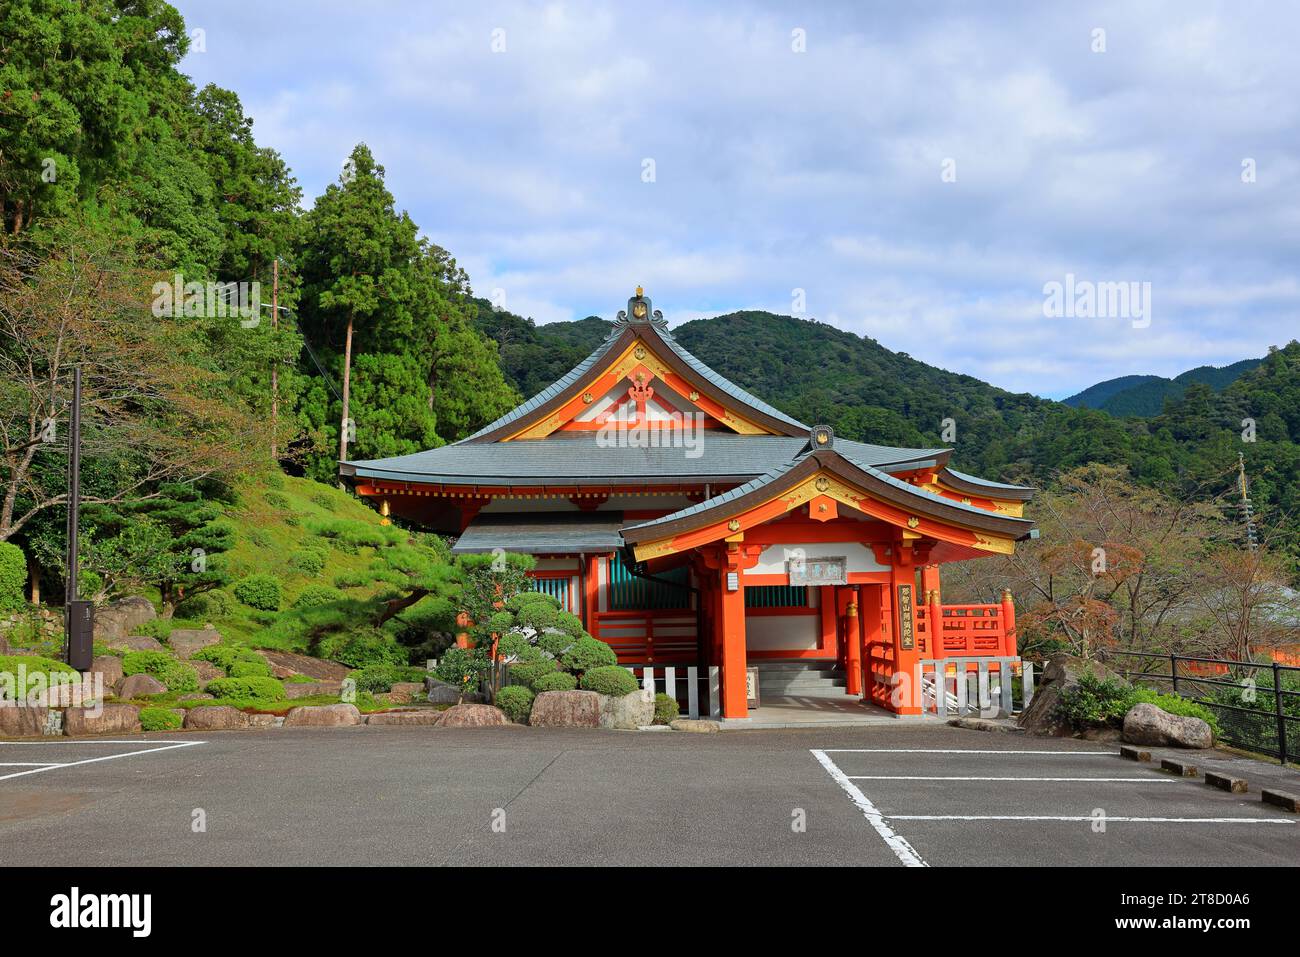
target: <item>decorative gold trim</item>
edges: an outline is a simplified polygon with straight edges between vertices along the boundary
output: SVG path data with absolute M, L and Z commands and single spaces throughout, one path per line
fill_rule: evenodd
M 907 522 L 908 528 L 914 529 L 918 527 L 920 523 L 919 517 L 915 516 L 909 516 Z
M 732 532 L 736 532 L 740 530 L 741 524 L 738 519 L 733 518 L 728 523 L 728 529 Z

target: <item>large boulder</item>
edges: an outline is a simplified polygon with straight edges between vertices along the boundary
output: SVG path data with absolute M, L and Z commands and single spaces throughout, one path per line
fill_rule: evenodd
M 535 696 L 528 722 L 535 727 L 601 727 L 602 700 L 603 696 L 593 691 L 579 690 L 542 692 Z
M 162 682 L 148 674 L 138 673 L 127 677 L 123 679 L 117 693 L 118 698 L 130 699 L 148 695 L 165 693 L 168 689 Z
M 342 689 L 342 681 L 318 681 L 314 682 L 288 682 L 284 684 L 285 696 L 290 699 L 294 699 L 319 695 L 339 695 Z
M 74 707 L 66 709 L 64 713 L 64 733 L 70 736 L 90 735 L 116 733 L 131 733 L 140 731 L 139 708 L 133 705 L 123 703 L 99 704 L 93 707 Z
M 370 714 L 366 720 L 367 725 L 384 726 L 435 726 L 440 724 L 446 712 L 428 708 L 417 710 L 382 712 Z
M 196 673 L 200 686 L 204 685 L 209 681 L 225 677 L 226 675 L 224 670 L 218 666 L 210 662 L 200 659 L 194 659 L 187 662 Z
M 654 697 L 648 692 L 640 690 L 622 696 L 600 695 L 599 726 L 606 729 L 635 730 L 640 727 L 652 725 L 654 717 Z
M 95 609 L 93 628 L 93 639 L 98 642 L 103 642 L 112 647 L 116 647 L 113 642 L 126 637 L 146 622 L 157 618 L 156 613 L 151 602 L 142 596 L 129 596 L 116 602 L 110 603 Z
M 234 730 L 249 727 L 249 716 L 238 709 L 228 706 L 205 706 L 188 708 L 183 727 L 194 730 Z
M 1152 746 L 1166 746 L 1203 749 L 1213 747 L 1213 734 L 1211 728 L 1204 720 L 1195 717 L 1173 715 L 1152 704 L 1140 703 L 1131 708 L 1125 715 L 1123 726 L 1123 740 L 1128 743 Z
M 320 706 L 300 706 L 292 708 L 285 717 L 284 727 L 306 726 L 327 727 L 338 727 L 362 724 L 362 717 L 358 709 L 353 704 L 335 704 Z
M 300 674 L 319 680 L 340 681 L 348 675 L 351 669 L 342 664 L 297 653 L 264 649 L 259 652 L 272 666 L 274 675 L 278 677 L 287 677 L 293 674 Z
M 126 651 L 164 651 L 162 644 L 154 637 L 133 635 L 107 639 L 106 644 L 110 649 Z
M 717 721 L 706 719 L 677 718 L 670 723 L 669 727 L 674 731 L 693 733 L 715 733 L 720 731 L 720 725 Z
M 106 693 L 115 693 L 119 683 L 123 680 L 124 676 L 121 658 L 111 655 L 104 655 L 93 658 L 89 675 L 98 675 L 103 684 L 103 688 Z
M 1020 715 L 1017 723 L 1023 729 L 1033 734 L 1055 736 L 1071 736 L 1075 730 L 1056 713 L 1062 692 L 1077 685 L 1082 674 L 1091 674 L 1102 679 L 1111 679 L 1127 686 L 1126 679 L 1098 662 L 1084 659 L 1062 653 L 1051 657 L 1046 661 L 1036 682 L 1034 695 L 1029 705 Z
M 438 726 L 444 728 L 495 726 L 510 724 L 509 720 L 501 709 L 485 704 L 468 703 L 454 706 L 443 713 L 442 720 L 438 722 Z
M 42 706 L 22 706 L 6 704 L 0 706 L 0 736 L 13 737 L 39 736 L 44 734 L 49 718 L 49 708 Z
M 431 676 L 425 678 L 425 686 L 427 699 L 430 704 L 450 704 L 454 705 L 461 701 L 462 697 L 460 689 L 454 685 Z M 464 701 L 468 703 L 478 703 L 482 701 L 482 695 L 475 693 L 463 694 Z
M 189 659 L 192 655 L 206 647 L 220 643 L 222 639 L 221 634 L 209 624 L 201 629 L 181 629 L 173 630 L 168 637 L 168 643 L 176 655 L 183 659 Z

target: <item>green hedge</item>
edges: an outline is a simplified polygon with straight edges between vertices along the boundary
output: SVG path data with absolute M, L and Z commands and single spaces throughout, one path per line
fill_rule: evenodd
M 257 671 L 243 676 L 270 675 L 271 671 L 264 658 L 253 649 L 245 646 L 225 643 L 206 647 L 195 653 L 190 657 L 214 664 L 226 671 L 229 676 L 237 676 L 230 674 L 237 664 L 247 665 L 255 669 L 260 665 L 265 671 Z
M 234 585 L 234 596 L 247 606 L 264 611 L 278 611 L 282 600 L 282 592 L 279 580 L 269 574 L 257 573 L 246 577 Z
M 593 668 L 585 672 L 580 683 L 583 689 L 613 696 L 622 696 L 637 691 L 639 686 L 634 676 L 627 669 L 614 665 Z
M 549 691 L 569 691 L 577 688 L 577 679 L 569 673 L 554 670 L 549 673 L 543 675 L 532 683 L 531 687 L 537 693 Z
M 512 721 L 518 723 L 526 721 L 530 713 L 534 697 L 533 691 L 522 685 L 511 685 L 501 689 L 497 694 L 496 704 L 506 715 Z
M 166 708 L 150 707 L 140 709 L 139 718 L 142 730 L 148 732 L 174 730 L 180 729 L 183 724 L 183 717 Z
M 305 587 L 293 602 L 293 608 L 313 607 L 330 604 L 342 600 L 345 596 L 337 589 L 329 586 L 312 584 Z
M 565 670 L 580 673 L 593 669 L 617 665 L 617 656 L 610 646 L 590 636 L 582 636 L 571 646 L 561 659 L 561 663 Z
M 676 699 L 665 693 L 658 693 L 655 697 L 655 704 L 653 724 L 660 725 L 666 725 L 677 719 L 681 713 Z
M 233 678 L 212 679 L 203 689 L 217 698 L 257 699 L 267 701 L 277 701 L 285 698 L 283 683 L 277 679 L 266 677 Z
M 27 578 L 26 559 L 21 549 L 11 542 L 0 542 L 0 611 L 15 611 L 25 606 L 24 589 Z
M 198 676 L 194 668 L 164 652 L 154 651 L 132 651 L 124 655 L 122 661 L 124 675 L 149 674 L 164 684 L 169 691 L 178 692 L 198 691 Z

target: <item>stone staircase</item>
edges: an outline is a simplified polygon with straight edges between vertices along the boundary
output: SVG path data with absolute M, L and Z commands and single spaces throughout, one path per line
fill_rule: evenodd
M 759 672 L 759 693 L 762 700 L 783 697 L 822 697 L 843 696 L 845 692 L 845 679 L 843 671 L 835 661 L 797 660 L 793 661 L 764 661 L 755 664 Z

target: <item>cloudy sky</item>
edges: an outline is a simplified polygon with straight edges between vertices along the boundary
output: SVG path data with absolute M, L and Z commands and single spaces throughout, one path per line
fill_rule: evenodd
M 467 269 L 477 294 L 504 296 L 504 307 L 542 322 L 613 314 L 640 282 L 672 323 L 748 307 L 791 314 L 802 289 L 805 315 L 874 338 L 891 349 L 1013 389 L 1060 398 L 1101 379 L 1132 373 L 1165 374 L 1257 355 L 1300 334 L 1300 56 L 1300 8 L 1281 3 L 949 4 L 702 2 L 449 3 L 310 0 L 172 0 L 203 40 L 182 66 L 200 84 L 211 81 L 237 91 L 254 120 L 257 138 L 285 155 L 310 200 L 335 178 L 354 143 L 369 143 L 400 205 Z M 1150 283 L 1149 312 L 1046 317 L 1044 287 L 1070 274 L 1076 283 Z

